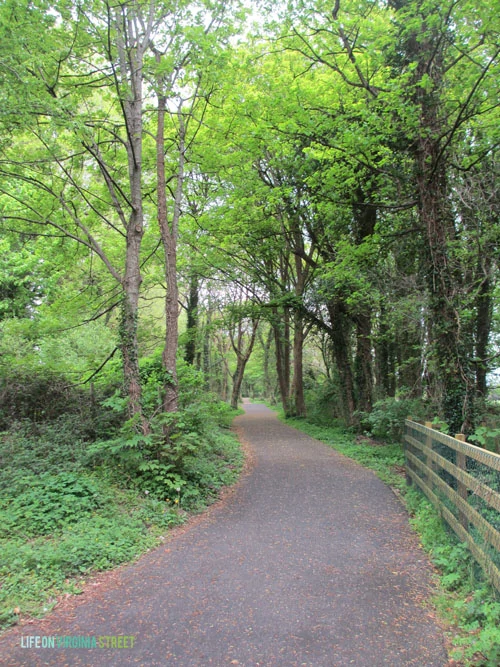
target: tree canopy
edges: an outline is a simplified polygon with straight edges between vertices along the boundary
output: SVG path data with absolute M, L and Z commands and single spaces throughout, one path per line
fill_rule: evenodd
M 146 437 L 150 430 L 139 363 L 162 346 L 163 370 L 158 412 L 177 414 L 177 363 L 181 357 L 205 373 L 207 385 L 235 404 L 242 390 L 280 399 L 287 414 L 305 416 L 309 397 L 320 394 L 326 413 L 358 427 L 378 400 L 420 399 L 455 431 L 471 433 L 482 418 L 490 371 L 496 367 L 498 271 L 499 18 L 495 3 L 415 0 L 259 3 L 255 22 L 245 22 L 245 7 L 236 2 L 134 0 L 116 5 L 103 0 L 85 3 L 8 0 L 0 9 L 1 43 L 0 200 L 3 258 L 0 268 L 0 326 L 17 365 L 38 363 L 70 372 L 75 382 L 98 381 L 120 357 L 129 416 Z M 67 359 L 85 356 L 86 363 L 60 364 L 46 351 L 60 345 Z

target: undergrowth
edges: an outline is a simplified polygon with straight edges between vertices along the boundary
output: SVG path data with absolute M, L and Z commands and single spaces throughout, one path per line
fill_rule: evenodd
M 447 623 L 451 646 L 450 655 L 460 665 L 482 667 L 497 667 L 500 663 L 500 595 L 486 583 L 479 569 L 466 546 L 458 541 L 454 533 L 445 526 L 435 509 L 420 492 L 407 485 L 403 474 L 404 458 L 402 445 L 379 442 L 355 435 L 339 425 L 328 426 L 315 424 L 303 419 L 286 419 L 287 424 L 323 442 L 375 472 L 385 483 L 391 486 L 405 503 L 411 518 L 411 523 L 419 535 L 421 543 L 440 574 L 440 586 L 434 602 L 442 619 Z
M 102 402 L 89 430 L 89 420 L 71 412 L 55 414 L 39 422 L 24 417 L 12 423 L 10 429 L 0 435 L 0 628 L 8 627 L 24 616 L 40 616 L 53 607 L 59 594 L 79 592 L 86 578 L 92 574 L 131 561 L 160 542 L 167 529 L 185 521 L 190 512 L 199 511 L 216 497 L 219 490 L 237 479 L 242 463 L 242 453 L 236 438 L 228 429 L 236 412 L 205 391 L 203 376 L 190 368 L 180 368 L 181 387 L 179 411 L 174 415 L 155 414 L 154 400 L 158 401 L 158 361 L 155 357 L 145 365 L 145 409 L 150 411 L 151 435 L 139 435 L 132 422 L 123 421 L 126 405 L 118 392 L 108 392 L 108 398 Z M 163 428 L 167 422 L 169 427 L 167 440 Z

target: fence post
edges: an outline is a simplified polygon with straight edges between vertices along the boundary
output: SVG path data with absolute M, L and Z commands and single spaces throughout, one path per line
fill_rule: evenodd
M 432 434 L 426 434 L 426 441 L 425 445 L 427 449 L 431 452 L 433 451 Z M 435 469 L 434 468 L 433 462 L 430 456 L 426 454 L 426 465 L 431 471 Z M 427 475 L 427 481 L 431 489 L 433 489 L 433 485 L 432 480 L 430 475 Z M 425 422 L 425 427 L 432 430 L 433 426 L 433 422 Z
M 465 453 L 458 451 L 456 453 L 456 466 L 462 470 L 466 471 L 467 466 L 466 457 Z M 463 499 L 468 502 L 468 493 L 467 486 L 461 481 L 457 480 L 457 492 L 459 496 Z M 463 512 L 459 510 L 459 519 L 462 526 L 468 531 L 469 524 L 467 516 Z M 455 437 L 458 440 L 462 442 L 466 441 L 465 434 L 456 434 Z
M 409 447 L 410 446 L 406 439 L 407 431 L 407 425 L 405 421 L 404 430 L 403 442 L 405 457 L 405 479 L 407 487 L 412 485 L 412 479 L 408 471 L 410 466 L 409 460 L 406 455 Z M 407 416 L 407 421 L 413 421 L 411 416 Z

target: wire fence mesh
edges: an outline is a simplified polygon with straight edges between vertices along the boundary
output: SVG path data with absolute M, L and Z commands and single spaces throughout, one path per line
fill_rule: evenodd
M 407 419 L 405 423 L 404 445 L 408 480 L 415 483 L 428 497 L 461 540 L 467 543 L 472 553 L 496 588 L 500 591 L 500 455 L 480 448 L 432 429 L 429 424 L 422 425 Z

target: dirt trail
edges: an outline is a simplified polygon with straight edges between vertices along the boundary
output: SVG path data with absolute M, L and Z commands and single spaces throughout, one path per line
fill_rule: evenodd
M 280 423 L 271 411 L 261 405 L 245 405 L 246 414 L 237 418 L 236 425 L 241 436 L 252 449 L 255 461 L 252 471 L 242 479 L 227 500 L 131 566 L 105 576 L 101 584 L 88 587 L 83 595 L 57 608 L 47 618 L 16 628 L 0 639 L 0 664 L 8 666 L 59 666 L 126 667 L 130 665 L 197 667 L 236 665 L 244 667 L 385 667 L 444 667 L 447 663 L 442 634 L 427 605 L 431 570 L 415 536 L 409 528 L 405 512 L 395 496 L 375 475 L 311 438 Z M 22 648 L 35 637 L 49 637 L 134 637 L 134 641 L 115 639 L 127 648 Z

